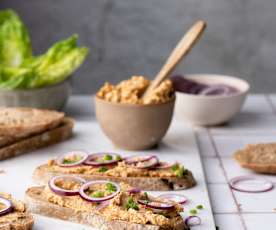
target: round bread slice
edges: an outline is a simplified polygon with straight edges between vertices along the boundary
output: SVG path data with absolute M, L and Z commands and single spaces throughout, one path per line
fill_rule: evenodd
M 101 230 L 166 230 L 160 226 L 147 224 L 146 225 L 117 220 L 112 220 L 110 221 L 99 215 L 91 212 L 77 212 L 69 208 L 64 207 L 51 203 L 46 200 L 42 194 L 43 187 L 33 187 L 26 190 L 25 201 L 27 206 L 27 210 L 33 213 L 69 221 L 87 225 L 97 228 Z M 179 223 L 176 223 L 176 227 L 171 230 L 187 230 L 189 229 L 185 224 L 183 220 L 179 220 Z
M 259 173 L 272 174 L 276 174 L 276 143 L 265 143 L 261 144 L 253 144 L 247 145 L 244 149 L 236 151 L 234 155 L 235 160 L 244 168 L 250 169 L 254 171 Z
M 55 111 L 29 108 L 5 108 L 1 107 L 0 110 L 0 136 L 26 137 L 30 135 L 39 133 L 44 131 L 50 129 L 57 127 L 61 122 L 64 117 L 64 113 Z
M 123 182 L 128 184 L 133 187 L 137 187 L 143 190 L 155 191 L 159 191 L 180 190 L 187 189 L 196 185 L 196 182 L 193 176 L 192 172 L 188 171 L 185 177 L 131 177 L 117 177 L 96 175 L 80 174 L 69 174 L 69 175 L 81 177 L 86 180 L 108 180 L 113 181 L 118 183 Z M 47 184 L 50 179 L 55 176 L 62 175 L 68 175 L 63 173 L 58 172 L 54 172 L 49 169 L 49 165 L 45 164 L 36 168 L 33 174 L 33 180 L 38 184 L 43 185 Z

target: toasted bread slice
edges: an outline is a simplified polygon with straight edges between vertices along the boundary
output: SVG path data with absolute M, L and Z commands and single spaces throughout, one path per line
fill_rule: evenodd
M 5 198 L 9 200 L 13 203 L 13 210 L 9 213 L 0 216 L 0 229 L 3 230 L 31 230 L 34 223 L 34 221 L 33 216 L 26 212 L 26 207 L 24 203 L 20 201 L 18 201 L 12 198 L 10 194 L 2 193 L 0 193 L 0 196 Z
M 0 220 L 0 230 L 31 230 L 34 223 L 34 220 L 32 216 L 28 214 L 23 214 L 25 215 L 18 215 L 18 218 L 14 221 L 9 221 L 1 222 Z M 1 216 L 0 218 L 1 220 Z
M 45 110 L 30 108 L 5 108 L 1 107 L 0 110 L 0 136 L 19 137 L 25 137 L 34 134 L 42 132 L 45 130 L 54 128 L 58 126 L 64 117 L 64 113 L 55 111 Z
M 247 168 L 259 173 L 276 174 L 276 143 L 267 143 L 265 144 L 251 144 L 247 146 L 243 149 L 242 150 L 238 150 L 234 155 L 234 157 L 242 167 Z
M 8 158 L 25 153 L 31 151 L 57 143 L 69 138 L 72 134 L 72 130 L 74 125 L 74 121 L 72 119 L 68 118 L 64 118 L 58 126 L 54 128 L 41 133 L 30 136 L 22 139 L 9 145 L 0 148 L 0 160 L 2 160 Z
M 147 225 L 133 223 L 117 220 L 112 220 L 110 221 L 99 215 L 91 212 L 77 212 L 69 208 L 64 207 L 48 202 L 42 195 L 43 187 L 32 187 L 27 190 L 25 198 L 27 208 L 30 212 L 34 213 L 64 220 L 68 220 L 70 221 L 95 227 L 101 230 L 162 230 L 161 226 L 146 224 Z M 179 221 L 176 225 L 177 227 L 173 230 L 183 230 L 188 229 L 183 221 Z
M 138 187 L 144 190 L 161 191 L 186 189 L 195 186 L 196 182 L 191 172 L 189 170 L 187 174 L 184 178 L 174 177 L 116 177 L 96 175 L 80 174 L 69 174 L 76 176 L 81 177 L 87 180 L 108 180 L 116 182 L 123 182 L 128 184 L 134 187 Z M 49 170 L 49 166 L 46 164 L 40 166 L 34 171 L 33 178 L 36 183 L 43 185 L 47 183 L 53 176 L 62 175 L 66 175 L 59 172 L 53 172 Z

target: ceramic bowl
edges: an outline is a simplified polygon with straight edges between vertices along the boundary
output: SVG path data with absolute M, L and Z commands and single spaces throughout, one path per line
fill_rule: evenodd
M 143 150 L 148 149 L 156 145 L 163 137 L 166 133 L 170 125 L 174 110 L 175 98 L 168 102 L 160 104 L 144 105 L 136 105 L 113 103 L 104 100 L 97 97 L 95 97 L 95 104 L 96 116 L 104 133 L 114 144 L 116 146 L 123 149 L 132 150 Z
M 71 92 L 71 87 L 69 81 L 64 81 L 64 82 L 51 86 L 35 89 L 26 89 L 6 90 L 0 89 L 0 107 L 30 107 L 47 109 L 60 110 L 66 103 L 69 96 Z
M 222 124 L 228 121 L 236 115 L 241 109 L 245 100 L 250 87 L 248 83 L 245 81 L 235 77 L 221 75 L 201 74 L 197 74 L 193 75 L 185 75 L 185 77 L 194 81 L 210 85 L 215 84 L 225 84 L 236 88 L 239 92 L 235 94 L 227 96 L 208 96 L 196 95 L 179 92 L 176 93 L 177 97 L 175 110 L 177 118 L 187 121 L 195 125 L 200 125 L 204 126 L 217 125 Z

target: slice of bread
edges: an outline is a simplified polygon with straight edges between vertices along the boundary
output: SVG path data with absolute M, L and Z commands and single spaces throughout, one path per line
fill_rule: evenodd
M 116 177 L 96 175 L 78 174 L 69 174 L 76 176 L 81 177 L 87 180 L 108 180 L 116 182 L 123 182 L 128 184 L 133 187 L 138 187 L 144 190 L 161 191 L 186 189 L 195 186 L 196 182 L 191 172 L 189 170 L 187 174 L 184 178 L 174 177 L 161 177 L 163 178 L 155 177 Z M 40 166 L 34 171 L 33 178 L 35 182 L 42 185 L 47 184 L 50 179 L 54 176 L 61 175 L 66 175 L 61 173 L 56 172 L 52 172 L 47 164 L 45 164 Z
M 45 130 L 54 128 L 58 126 L 64 117 L 64 113 L 55 111 L 45 110 L 30 108 L 4 108 L 3 106 L 0 110 L 0 136 L 17 137 L 25 137 L 34 134 L 42 132 Z
M 44 132 L 37 134 L 32 135 L 28 137 L 21 139 L 20 140 L 0 148 L 0 160 L 1 160 L 15 156 L 21 154 L 31 151 L 57 143 L 69 138 L 72 134 L 72 130 L 74 125 L 74 121 L 72 119 L 68 118 L 63 118 L 59 124 L 59 125 L 52 129 L 47 130 Z
M 101 230 L 162 230 L 161 226 L 145 224 L 147 225 L 133 223 L 117 220 L 110 221 L 101 216 L 91 212 L 77 212 L 69 208 L 64 207 L 48 202 L 42 195 L 43 187 L 31 187 L 26 192 L 25 199 L 28 211 L 38 214 L 47 216 L 78 223 L 88 225 L 97 228 Z M 173 230 L 182 230 L 189 229 L 182 220 L 178 222 L 180 223 L 176 223 L 176 228 Z
M 237 151 L 234 155 L 234 157 L 242 167 L 247 168 L 259 173 L 276 174 L 276 143 L 267 143 L 265 144 L 253 144 L 247 145 L 244 149 L 240 150 Z
M 0 230 L 31 230 L 33 226 L 34 222 L 34 220 L 32 216 L 28 214 L 23 214 L 25 215 L 18 215 L 18 219 L 17 217 L 16 221 L 9 221 L 1 222 L 0 220 Z

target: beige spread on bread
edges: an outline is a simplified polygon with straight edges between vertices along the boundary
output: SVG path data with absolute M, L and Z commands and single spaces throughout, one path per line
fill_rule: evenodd
M 100 215 L 109 220 L 120 220 L 129 222 L 133 223 L 144 224 L 150 224 L 155 225 L 162 226 L 162 229 L 174 229 L 175 224 L 179 222 L 182 218 L 178 213 L 184 210 L 180 204 L 174 203 L 174 209 L 161 213 L 155 213 L 152 209 L 148 209 L 141 205 L 136 201 L 139 199 L 145 199 L 148 195 L 143 192 L 134 194 L 130 194 L 127 190 L 131 188 L 126 184 L 120 183 L 121 191 L 110 201 L 109 205 L 99 209 L 99 204 L 87 201 L 83 199 L 78 195 L 74 196 L 61 196 L 54 193 L 52 191 L 47 185 L 44 189 L 42 195 L 47 201 L 58 205 L 64 207 L 72 209 L 76 212 L 90 212 L 94 212 Z M 136 207 L 128 207 L 129 199 L 132 199 L 132 203 L 135 203 Z
M 11 195 L 7 193 L 4 193 L 0 192 L 0 197 L 2 197 L 11 201 L 13 205 L 13 211 L 10 213 L 6 214 L 2 216 L 0 216 L 0 225 L 4 223 L 14 222 L 20 218 L 23 218 L 27 216 L 26 211 L 25 205 L 23 202 L 13 199 Z M 2 206 L 4 206 L 1 202 L 0 204 Z M 1 210 L 1 207 L 0 208 Z
M 142 76 L 133 76 L 129 79 L 123 81 L 116 85 L 113 85 L 107 82 L 97 93 L 97 97 L 98 97 L 107 101 L 112 102 L 126 104 L 157 104 L 164 103 L 171 100 L 174 97 L 172 81 L 168 80 L 163 81 L 159 86 L 155 88 L 149 97 L 145 99 L 141 99 L 142 95 L 150 84 L 150 80 L 149 80 Z
M 48 161 L 49 170 L 53 172 L 57 172 L 64 173 L 94 175 L 102 175 L 116 177 L 185 177 L 189 171 L 179 164 L 176 164 L 169 168 L 163 169 L 142 169 L 136 168 L 131 165 L 126 164 L 124 161 L 120 162 L 114 165 L 101 167 L 96 167 L 85 165 L 80 165 L 72 167 L 62 167 L 58 165 L 55 160 Z

